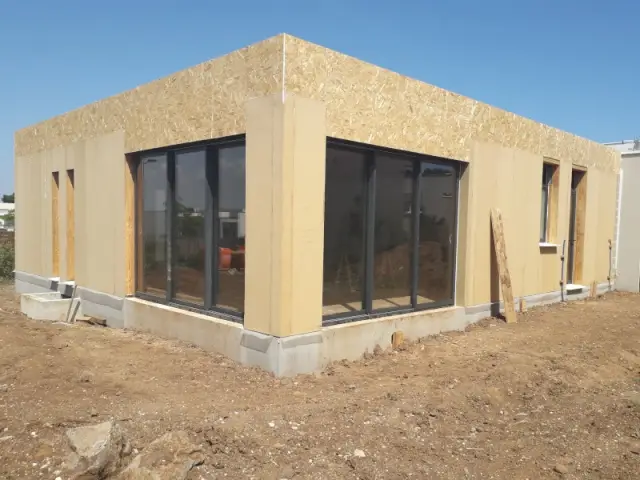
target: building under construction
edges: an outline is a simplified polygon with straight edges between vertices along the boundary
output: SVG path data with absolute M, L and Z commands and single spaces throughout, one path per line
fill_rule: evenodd
M 317 370 L 331 360 L 356 358 L 377 345 L 387 348 L 395 331 L 410 339 L 447 330 L 460 329 L 500 308 L 501 289 L 490 219 L 493 208 L 502 212 L 504 251 L 516 308 L 522 298 L 530 305 L 580 297 L 609 287 L 610 247 L 615 231 L 616 190 L 620 156 L 616 150 L 284 34 L 22 130 L 15 135 L 16 209 L 16 289 L 20 292 L 75 292 L 84 315 L 105 319 L 109 326 L 142 330 L 187 341 L 282 375 Z

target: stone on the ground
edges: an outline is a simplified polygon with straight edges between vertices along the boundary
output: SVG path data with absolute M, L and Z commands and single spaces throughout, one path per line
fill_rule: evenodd
M 569 471 L 568 467 L 566 465 L 562 464 L 558 463 L 560 464 L 556 464 L 554 468 L 554 471 L 563 475 L 568 473 Z
M 74 472 L 72 478 L 84 479 L 102 479 L 117 472 L 122 465 L 121 457 L 125 441 L 121 430 L 115 422 L 108 421 L 96 425 L 73 428 L 65 431 L 74 455 L 70 455 L 65 465 Z
M 360 449 L 356 449 L 355 451 L 354 449 L 354 456 L 360 458 L 364 458 L 366 455 L 364 451 Z
M 623 398 L 624 398 L 632 405 L 638 407 L 640 407 L 640 392 L 632 391 L 631 392 L 627 392 L 623 393 Z
M 119 480 L 184 480 L 192 468 L 203 463 L 204 457 L 201 448 L 190 441 L 186 432 L 181 431 L 167 433 L 154 441 L 145 448 L 142 453 L 136 456 L 131 463 L 121 474 L 115 477 Z

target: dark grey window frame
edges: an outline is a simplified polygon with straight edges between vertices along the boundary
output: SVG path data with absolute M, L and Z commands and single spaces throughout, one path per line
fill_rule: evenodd
M 324 315 L 322 323 L 327 326 L 397 314 L 436 309 L 455 305 L 455 284 L 457 265 L 457 245 L 459 212 L 458 207 L 460 177 L 462 172 L 462 164 L 454 160 L 364 144 L 335 138 L 327 137 L 327 147 L 334 147 L 366 154 L 363 182 L 364 181 L 366 201 L 363 216 L 364 221 L 362 255 L 364 262 L 364 273 L 362 283 L 362 292 L 363 310 Z M 413 161 L 412 192 L 412 213 L 410 249 L 411 267 L 411 305 L 373 310 L 372 304 L 375 247 L 374 240 L 376 181 L 376 155 L 385 153 L 399 156 L 404 160 Z M 451 284 L 451 298 L 429 303 L 417 303 L 417 297 L 419 248 L 419 229 L 421 184 L 420 179 L 422 161 L 454 168 L 456 176 L 454 198 L 455 206 L 454 229 L 451 248 L 449 254 L 452 267 Z
M 141 190 L 140 177 L 142 159 L 147 156 L 165 154 L 167 159 L 166 197 L 167 201 L 166 220 L 168 234 L 167 245 L 167 280 L 166 295 L 162 297 L 140 291 L 138 283 L 140 273 L 136 271 L 135 280 L 135 296 L 145 300 L 217 317 L 240 323 L 244 322 L 244 312 L 225 308 L 216 305 L 219 284 L 218 273 L 218 221 L 218 211 L 219 149 L 246 145 L 246 136 L 243 134 L 210 141 L 197 142 L 137 152 L 135 156 L 137 164 L 135 171 L 135 204 L 140 205 L 142 200 L 138 198 Z M 205 166 L 206 181 L 205 230 L 205 291 L 204 306 L 188 302 L 175 298 L 174 285 L 172 274 L 174 270 L 175 258 L 173 247 L 176 232 L 175 225 L 175 154 L 204 149 L 206 155 Z M 138 235 L 135 235 L 135 255 L 136 261 L 142 253 L 138 244 Z M 141 219 L 136 210 L 135 221 L 135 232 L 139 231 Z

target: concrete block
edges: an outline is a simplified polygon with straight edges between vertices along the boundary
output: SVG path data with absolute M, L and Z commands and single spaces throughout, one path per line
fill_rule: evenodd
M 44 293 L 48 293 L 51 292 L 51 289 L 36 285 L 15 278 L 14 283 L 15 292 L 18 294 Z
M 279 339 L 279 351 L 278 368 L 274 373 L 278 376 L 294 376 L 298 374 L 315 372 L 321 370 L 324 366 L 322 361 L 323 336 L 321 331 L 287 337 Z
M 21 295 L 21 312 L 30 318 L 38 320 L 59 321 L 64 321 L 69 310 L 71 299 L 64 299 L 59 292 L 50 292 L 46 293 L 25 294 Z
M 57 291 L 62 294 L 63 297 L 71 297 L 73 293 L 73 290 L 75 286 L 75 282 L 71 281 L 72 282 L 59 282 L 57 285 Z
M 273 373 L 277 376 L 292 376 L 303 373 L 311 373 L 322 368 L 321 362 L 322 336 L 321 332 L 315 332 L 279 338 L 248 330 L 244 330 L 242 336 L 240 347 L 240 363 L 257 366 Z
M 58 279 L 54 278 L 48 278 L 19 271 L 14 271 L 14 278 L 16 293 L 22 294 L 27 293 L 44 293 L 57 291 Z
M 104 320 L 107 326 L 114 328 L 125 328 L 124 314 L 123 310 L 124 302 L 123 298 L 84 288 L 78 287 L 76 291 L 76 296 L 81 299 L 82 314 L 88 317 Z

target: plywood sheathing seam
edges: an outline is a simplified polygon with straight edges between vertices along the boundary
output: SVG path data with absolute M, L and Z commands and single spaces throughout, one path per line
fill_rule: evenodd
M 617 171 L 619 167 L 619 156 L 613 149 L 463 96 L 407 77 L 345 55 L 287 35 L 286 40 L 286 92 L 322 101 L 327 105 L 328 136 L 466 161 L 471 161 L 471 146 L 473 141 L 480 141 L 570 161 L 574 164 Z
M 249 98 L 261 97 L 282 91 L 282 36 L 278 36 L 152 82 L 18 131 L 15 136 L 15 157 L 52 149 L 117 131 L 125 131 L 125 151 L 130 152 L 244 133 L 245 129 L 244 104 Z

